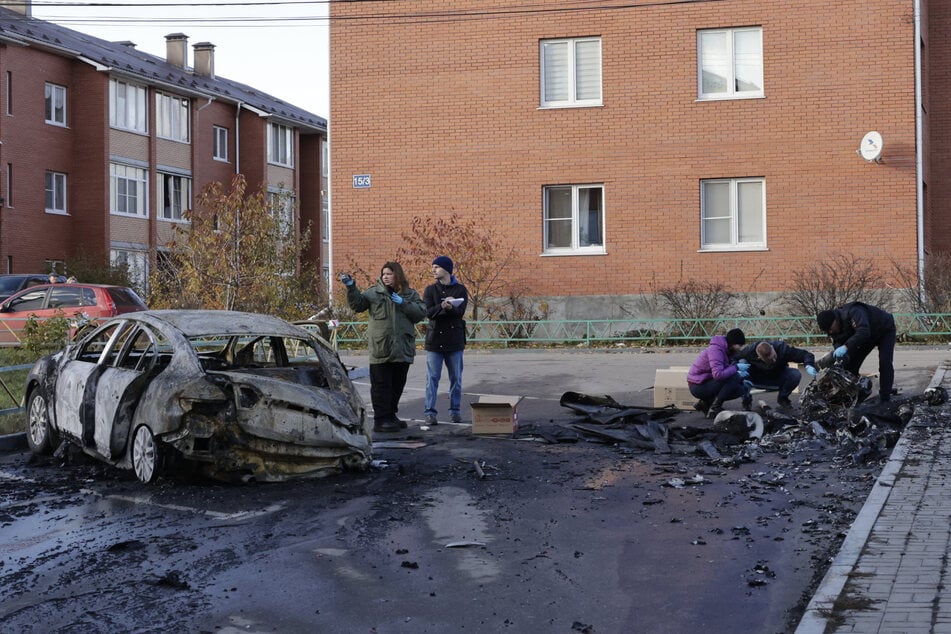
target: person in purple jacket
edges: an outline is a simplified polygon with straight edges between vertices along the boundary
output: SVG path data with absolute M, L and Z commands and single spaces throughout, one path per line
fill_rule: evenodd
M 741 329 L 731 329 L 725 336 L 719 335 L 712 337 L 709 345 L 693 363 L 688 373 L 687 380 L 690 393 L 700 401 L 693 407 L 705 414 L 709 418 L 713 418 L 722 410 L 725 401 L 742 397 L 744 408 L 749 409 L 751 399 L 749 395 L 750 385 L 744 381 L 749 375 L 750 364 L 742 360 L 735 365 L 730 362 L 731 357 L 742 349 L 746 341 L 745 335 Z

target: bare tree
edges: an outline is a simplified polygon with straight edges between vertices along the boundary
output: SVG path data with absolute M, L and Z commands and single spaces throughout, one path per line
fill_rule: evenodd
M 803 315 L 814 315 L 820 311 L 837 307 L 850 302 L 857 301 L 887 308 L 890 301 L 890 293 L 881 274 L 872 261 L 852 254 L 838 254 L 821 260 L 808 267 L 793 273 L 793 289 L 784 295 L 784 300 L 794 314 Z
M 904 302 L 916 312 L 923 313 L 944 313 L 951 312 L 951 254 L 947 253 L 930 254 L 925 259 L 920 289 L 917 265 L 902 265 L 892 260 L 896 276 L 902 287 L 899 292 Z

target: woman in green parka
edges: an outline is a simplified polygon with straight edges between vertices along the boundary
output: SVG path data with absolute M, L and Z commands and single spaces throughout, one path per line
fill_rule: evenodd
M 352 278 L 344 273 L 340 280 L 346 285 L 348 305 L 355 312 L 368 311 L 368 323 L 369 365 L 371 385 L 371 400 L 374 412 L 374 432 L 398 432 L 407 425 L 397 417 L 398 406 L 406 381 L 408 371 L 416 352 L 416 324 L 426 317 L 426 306 L 416 291 L 410 288 L 400 263 L 390 261 L 382 265 L 380 278 L 376 285 L 360 292 Z

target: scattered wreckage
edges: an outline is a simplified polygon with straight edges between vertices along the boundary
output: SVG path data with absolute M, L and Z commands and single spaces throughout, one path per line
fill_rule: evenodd
M 225 481 L 275 481 L 297 476 L 323 476 L 348 468 L 366 468 L 371 460 L 371 431 L 363 402 L 335 351 L 314 334 L 272 316 L 228 311 L 162 310 L 133 313 L 110 319 L 64 349 L 37 361 L 26 379 L 25 394 L 29 446 L 36 455 L 72 447 L 112 465 L 133 469 L 137 478 L 147 484 L 163 473 L 196 472 Z
M 681 412 L 670 407 L 650 408 L 621 405 L 609 396 L 594 396 L 572 392 L 563 393 L 559 404 L 585 417 L 571 425 L 573 432 L 554 432 L 545 426 L 527 426 L 520 430 L 520 435 L 537 435 L 552 442 L 577 440 L 581 436 L 643 450 L 652 450 L 658 453 L 702 453 L 724 465 L 753 460 L 756 451 L 786 451 L 805 445 L 821 448 L 834 448 L 839 457 L 856 464 L 885 456 L 886 449 L 892 447 L 919 404 L 939 405 L 947 401 L 947 394 L 943 387 L 929 387 L 921 396 L 884 403 L 866 403 L 872 387 L 870 378 L 857 376 L 837 364 L 821 371 L 802 393 L 799 412 L 772 408 L 763 401 L 759 401 L 753 411 L 724 411 L 719 413 L 709 427 L 673 426 L 670 421 Z M 737 448 L 733 455 L 725 457 L 720 453 Z

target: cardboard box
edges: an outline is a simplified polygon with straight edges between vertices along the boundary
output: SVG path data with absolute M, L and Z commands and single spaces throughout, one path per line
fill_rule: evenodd
M 517 428 L 518 423 L 517 410 L 517 405 L 523 397 L 517 396 L 504 396 L 484 395 L 479 397 L 479 401 L 471 403 L 472 413 L 472 434 L 512 434 Z
M 687 382 L 688 367 L 674 367 L 666 369 L 657 369 L 655 374 L 654 395 L 654 407 L 665 407 L 672 404 L 676 409 L 691 410 L 698 399 L 690 394 Z

